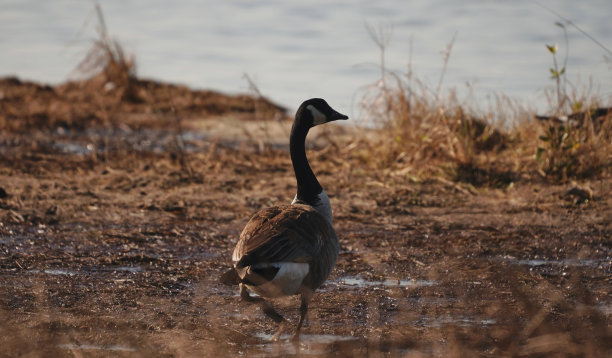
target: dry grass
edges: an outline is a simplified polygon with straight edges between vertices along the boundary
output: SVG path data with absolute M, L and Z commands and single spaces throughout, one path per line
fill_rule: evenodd
M 500 95 L 486 111 L 468 100 L 460 101 L 453 91 L 444 94 L 442 86 L 455 38 L 447 45 L 443 55 L 443 61 L 437 86 L 434 90 L 415 77 L 409 62 L 407 73 L 392 73 L 386 70 L 384 53 L 390 39 L 390 30 L 381 26 L 378 30 L 368 25 L 368 31 L 381 53 L 381 79 L 363 90 L 359 104 L 360 113 L 379 129 L 377 138 L 365 140 L 358 146 L 368 148 L 357 154 L 363 161 L 382 170 L 417 181 L 432 176 L 439 176 L 476 185 L 503 187 L 519 180 L 538 180 L 542 178 L 557 182 L 565 182 L 572 179 L 596 178 L 609 175 L 612 168 L 612 106 L 596 96 L 591 85 L 581 89 L 566 80 L 567 58 L 560 63 L 556 60 L 557 46 L 546 46 L 553 56 L 553 66 L 550 70 L 554 84 L 547 92 L 552 116 L 540 116 L 516 102 Z M 557 23 L 564 31 L 566 27 Z M 565 31 L 566 47 L 568 42 Z
M 612 111 L 594 108 L 581 112 L 570 114 L 568 120 L 560 123 L 548 123 L 544 125 L 543 134 L 539 136 L 540 145 L 537 147 L 536 158 L 541 164 L 541 168 L 547 176 L 556 180 L 564 181 L 570 178 L 592 178 L 604 174 L 608 174 L 612 163 Z
M 98 37 L 94 40 L 90 49 L 83 60 L 77 65 L 76 72 L 92 79 L 87 83 L 100 88 L 97 89 L 115 93 L 118 100 L 138 101 L 140 100 L 135 89 L 136 77 L 136 69 L 135 62 L 132 56 L 127 55 L 118 40 L 111 38 L 109 34 L 101 7 L 97 2 L 94 6 L 98 25 L 97 27 Z
M 403 76 L 390 74 L 368 89 L 361 100 L 362 113 L 380 126 L 378 139 L 365 143 L 368 152 L 373 154 L 368 162 L 379 167 L 402 173 L 412 178 L 422 178 L 430 176 L 442 176 L 476 185 L 495 186 L 505 186 L 522 179 L 535 180 L 541 177 L 559 182 L 575 179 L 593 178 L 609 175 L 612 168 L 612 110 L 599 106 L 596 100 L 575 99 L 573 103 L 584 103 L 585 110 L 565 115 L 571 119 L 563 122 L 558 119 L 563 116 L 538 117 L 516 103 L 503 98 L 499 98 L 495 107 L 483 112 L 472 108 L 469 103 L 460 102 L 452 92 L 443 99 L 438 91 L 432 91 L 409 74 Z

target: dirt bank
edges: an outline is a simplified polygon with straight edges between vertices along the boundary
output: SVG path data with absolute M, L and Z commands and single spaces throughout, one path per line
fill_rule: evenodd
M 286 144 L 290 124 L 281 108 L 267 100 L 245 96 L 232 96 L 143 81 L 130 100 L 108 88 L 106 92 L 81 90 L 93 84 L 70 84 L 54 87 L 6 79 L 0 81 L 0 156 L 0 302 L 2 355 L 63 356 L 284 356 L 299 353 L 311 356 L 551 356 L 604 356 L 612 353 L 612 178 L 557 185 L 541 181 L 520 181 L 498 189 L 477 187 L 440 178 L 411 179 L 396 172 L 374 170 L 360 160 L 354 139 L 372 135 L 365 129 L 332 126 L 313 129 L 308 156 L 331 200 L 342 251 L 329 281 L 314 295 L 302 345 L 266 342 L 276 327 L 255 307 L 241 302 L 235 289 L 221 285 L 217 276 L 229 266 L 231 250 L 250 214 L 267 205 L 290 202 L 296 190 Z M 295 299 L 277 304 L 295 323 L 298 312 Z

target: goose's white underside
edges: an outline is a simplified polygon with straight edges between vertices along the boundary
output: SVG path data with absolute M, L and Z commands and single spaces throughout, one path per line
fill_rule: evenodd
M 268 297 L 276 297 L 292 295 L 298 293 L 304 279 L 309 271 L 309 265 L 306 263 L 282 262 L 276 263 L 262 264 L 254 265 L 255 268 L 274 267 L 280 268 L 273 280 L 261 285 L 255 286 L 247 285 L 248 288 L 255 293 L 261 296 Z

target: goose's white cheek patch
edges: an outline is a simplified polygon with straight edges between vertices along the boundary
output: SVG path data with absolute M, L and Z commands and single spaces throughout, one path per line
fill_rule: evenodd
M 306 108 L 310 111 L 313 117 L 313 125 L 317 125 L 321 124 L 326 123 L 326 116 L 315 107 L 309 104 Z

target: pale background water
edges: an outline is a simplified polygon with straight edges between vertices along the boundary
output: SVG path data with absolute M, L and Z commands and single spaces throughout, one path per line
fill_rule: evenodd
M 541 111 L 547 108 L 542 90 L 553 85 L 548 69 L 552 66 L 552 59 L 544 44 L 560 43 L 560 61 L 564 54 L 563 31 L 553 23 L 562 20 L 533 1 L 451 0 L 260 1 L 214 1 L 108 0 L 101 2 L 110 34 L 121 42 L 128 53 L 135 55 L 139 76 L 231 93 L 248 92 L 248 85 L 243 75 L 248 73 L 265 96 L 293 109 L 304 99 L 315 96 L 326 98 L 339 111 L 353 113 L 355 98 L 361 88 L 376 81 L 380 74 L 378 49 L 366 31 L 365 23 L 394 26 L 386 56 L 388 69 L 406 74 L 409 62 L 416 77 L 435 90 L 443 66 L 443 50 L 457 33 L 443 85 L 444 90 L 455 89 L 463 99 L 472 91 L 472 100 L 485 108 L 488 99 L 500 94 L 507 95 Z M 71 72 L 83 57 L 96 34 L 92 1 L 59 0 L 51 1 L 25 0 L 0 0 L 0 75 L 15 75 L 21 78 L 55 84 L 69 79 Z M 612 106 L 612 63 L 604 58 L 612 56 L 573 27 L 567 25 L 569 40 L 568 79 L 580 87 L 593 81 L 595 90 Z M 571 21 L 608 47 L 612 48 L 612 0 L 540 0 Z

